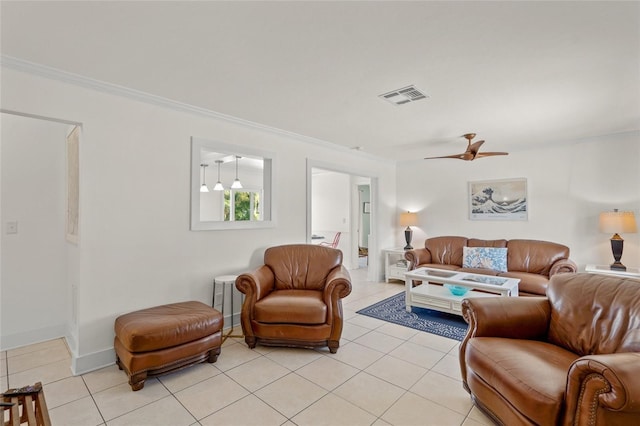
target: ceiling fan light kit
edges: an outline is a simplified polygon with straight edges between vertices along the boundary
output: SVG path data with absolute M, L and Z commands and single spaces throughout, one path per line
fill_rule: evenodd
M 447 158 L 458 159 L 466 161 L 472 161 L 477 158 L 480 158 L 492 156 L 497 156 L 508 155 L 508 152 L 479 152 L 480 148 L 485 141 L 481 140 L 471 143 L 472 139 L 476 137 L 476 133 L 468 133 L 463 135 L 464 138 L 467 139 L 468 143 L 466 151 L 464 153 L 445 156 L 431 157 L 425 157 L 425 159 L 436 159 Z

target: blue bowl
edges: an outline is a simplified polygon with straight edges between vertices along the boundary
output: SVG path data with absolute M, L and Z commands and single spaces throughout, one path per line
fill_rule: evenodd
M 469 290 L 469 288 L 467 287 L 448 284 L 444 284 L 444 285 L 453 295 L 458 296 L 462 296 L 466 294 Z

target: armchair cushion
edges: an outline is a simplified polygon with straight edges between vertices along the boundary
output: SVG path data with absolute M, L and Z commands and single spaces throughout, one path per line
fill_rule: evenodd
M 612 279 L 603 275 L 591 275 L 586 282 L 584 276 L 571 274 L 562 281 L 567 288 L 550 287 L 549 299 L 554 301 L 550 324 L 548 340 L 552 343 L 561 346 L 582 356 L 592 354 L 604 354 L 620 352 L 640 352 L 640 282 L 635 281 L 635 285 L 610 285 Z M 563 297 L 568 291 L 572 297 Z
M 269 267 L 273 272 L 275 279 L 275 289 L 280 290 L 296 289 L 323 290 L 326 284 L 326 280 L 329 272 L 333 269 L 342 265 L 342 252 L 337 253 L 325 250 L 310 250 L 302 249 L 296 250 L 293 246 L 290 250 L 282 251 L 281 246 L 266 249 L 264 257 L 265 265 Z
M 546 342 L 534 340 L 524 340 L 484 337 L 479 337 L 469 342 L 470 347 L 467 351 L 469 355 L 469 363 L 474 365 L 473 373 L 466 378 L 474 389 L 481 388 L 486 392 L 483 396 L 485 404 L 493 406 L 495 402 L 503 399 L 520 408 L 520 413 L 540 425 L 554 425 L 563 406 L 557 402 L 563 400 L 566 387 L 566 373 L 578 356 L 566 350 Z M 500 392 L 491 392 L 492 388 Z M 531 374 L 532 370 L 538 373 Z
M 255 306 L 254 317 L 255 321 L 263 323 L 272 323 L 323 324 L 327 322 L 327 307 L 322 298 L 322 292 L 314 290 L 282 290 L 273 292 L 264 298 L 256 302 Z

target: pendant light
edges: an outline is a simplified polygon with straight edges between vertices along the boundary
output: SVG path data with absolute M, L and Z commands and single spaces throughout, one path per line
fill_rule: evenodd
M 215 191 L 223 191 L 224 189 L 224 187 L 221 182 L 220 177 L 220 167 L 223 162 L 222 160 L 216 160 L 215 162 L 218 166 L 218 180 L 213 189 Z
M 204 192 L 205 193 L 209 192 L 209 190 L 206 184 L 205 174 L 206 172 L 206 167 L 208 167 L 208 164 L 201 164 L 201 165 L 203 172 L 203 182 L 200 188 L 200 192 Z
M 243 187 L 238 177 L 238 161 L 241 157 L 240 156 L 236 156 L 236 177 L 234 181 L 231 186 L 231 188 L 236 189 L 242 189 Z

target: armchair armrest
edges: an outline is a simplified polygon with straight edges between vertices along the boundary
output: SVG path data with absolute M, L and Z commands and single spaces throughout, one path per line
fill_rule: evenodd
M 490 297 L 486 298 L 470 298 L 462 300 L 462 316 L 469 325 L 465 336 L 460 344 L 459 357 L 463 386 L 468 392 L 466 363 L 465 358 L 467 344 L 472 337 L 496 337 L 520 339 L 540 339 L 546 336 L 551 317 L 551 309 L 547 298 L 541 297 L 525 297 L 521 298 L 505 297 Z
M 251 322 L 253 315 L 255 303 L 262 298 L 268 295 L 274 288 L 275 277 L 272 270 L 265 265 L 263 265 L 252 272 L 244 273 L 238 276 L 235 284 L 237 289 L 241 292 L 245 294 L 245 299 L 242 307 L 241 324 L 246 343 L 253 342 L 255 347 L 255 338 Z
M 246 299 L 250 299 L 254 303 L 269 294 L 273 290 L 275 278 L 271 269 L 265 265 L 263 265 L 252 272 L 244 273 L 238 276 L 236 280 L 236 288 L 241 292 L 245 294 Z
M 576 360 L 569 370 L 566 395 L 567 403 L 567 413 L 574 413 L 572 425 L 594 425 L 611 417 L 620 420 L 625 419 L 630 420 L 640 418 L 640 364 L 640 353 L 633 353 L 619 353 L 584 356 Z M 608 414 L 602 411 L 609 410 Z
M 525 339 L 541 339 L 547 334 L 551 314 L 548 299 L 543 297 L 525 297 L 521 298 L 503 297 L 492 297 L 490 298 L 472 298 L 464 299 L 462 303 L 462 311 L 464 319 L 469 325 L 466 335 L 463 342 L 472 337 L 495 337 Z
M 405 259 L 409 262 L 408 266 L 408 270 L 414 270 L 418 265 L 423 264 L 431 263 L 431 253 L 425 248 L 419 248 L 405 251 L 404 255 Z
M 558 273 L 573 273 L 577 272 L 577 264 L 573 261 L 569 259 L 565 258 L 566 259 L 560 259 L 553 264 L 550 269 L 549 274 L 550 279 L 554 275 Z
M 331 270 L 327 278 L 324 292 L 326 297 L 334 297 L 331 295 L 335 294 L 337 298 L 343 298 L 347 296 L 351 293 L 352 288 L 350 276 L 347 269 L 342 265 L 341 265 Z
M 339 265 L 331 270 L 327 278 L 323 294 L 323 298 L 327 308 L 327 323 L 332 325 L 332 330 L 330 340 L 334 340 L 339 341 L 342 330 L 342 308 L 341 299 L 347 296 L 351 293 L 352 288 L 350 276 L 347 269 L 343 265 Z

